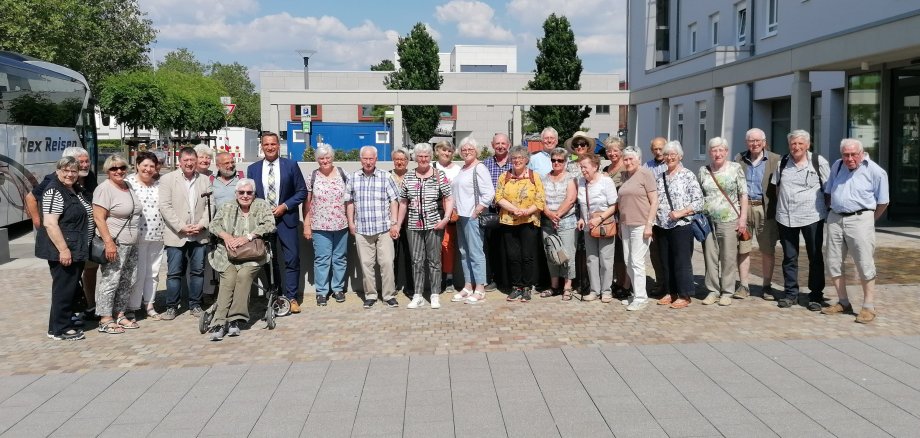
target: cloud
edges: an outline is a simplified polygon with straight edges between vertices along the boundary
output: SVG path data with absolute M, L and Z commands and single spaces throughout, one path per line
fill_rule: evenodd
M 440 32 L 439 32 L 427 22 L 426 22 L 422 24 L 424 24 L 426 31 L 435 41 L 439 41 L 440 40 L 442 36 Z
M 511 0 L 506 7 L 508 16 L 513 17 L 526 27 L 533 28 L 540 26 L 551 13 L 565 16 L 571 24 L 580 56 L 589 55 L 603 55 L 626 56 L 626 3 L 606 0 Z M 539 29 L 537 38 L 543 38 L 542 29 Z
M 494 41 L 514 41 L 514 35 L 509 31 L 499 26 L 493 22 L 495 12 L 488 4 L 475 0 L 452 0 L 447 3 L 436 7 L 435 16 L 440 23 L 456 23 L 457 29 L 460 36 L 483 39 Z
M 222 20 L 229 17 L 246 16 L 258 11 L 260 6 L 257 0 L 223 0 L 219 1 L 207 0 L 139 0 L 140 9 L 148 13 L 148 17 L 157 23 L 164 23 L 182 21 L 190 21 L 205 22 L 215 20 Z

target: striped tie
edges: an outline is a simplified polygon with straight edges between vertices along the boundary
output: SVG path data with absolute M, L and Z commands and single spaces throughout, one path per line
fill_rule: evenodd
M 267 183 L 267 200 L 272 207 L 277 206 L 277 196 L 276 192 L 275 183 L 274 162 L 269 163 Z

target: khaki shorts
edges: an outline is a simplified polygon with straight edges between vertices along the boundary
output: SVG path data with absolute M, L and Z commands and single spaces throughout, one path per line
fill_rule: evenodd
M 767 219 L 763 205 L 749 205 L 748 216 L 748 227 L 757 241 L 760 252 L 772 256 L 775 251 L 775 247 L 778 241 L 778 231 L 775 219 Z M 753 247 L 753 239 L 746 241 L 739 241 L 738 250 L 738 254 L 746 254 L 750 253 Z
M 874 212 L 868 211 L 861 214 L 844 217 L 832 211 L 828 215 L 825 247 L 826 265 L 827 273 L 832 277 L 838 277 L 843 275 L 843 266 L 847 253 L 851 255 L 859 275 L 863 281 L 875 279 L 877 275 L 874 259 L 875 241 L 875 227 Z

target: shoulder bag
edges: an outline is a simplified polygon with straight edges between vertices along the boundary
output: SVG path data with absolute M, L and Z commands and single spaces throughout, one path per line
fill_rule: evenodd
M 596 238 L 612 238 L 616 236 L 617 230 L 617 224 L 615 220 L 612 216 L 603 221 L 603 217 L 603 212 L 594 212 L 590 214 L 590 218 L 600 217 L 602 221 L 597 227 L 591 228 L 589 224 L 587 224 L 590 229 L 590 236 Z M 585 182 L 586 208 L 590 213 L 590 197 L 587 179 Z
M 477 218 L 480 228 L 487 229 L 491 229 L 496 228 L 499 224 L 499 220 L 498 213 L 492 211 L 488 207 L 479 214 Z M 478 205 L 481 194 L 478 183 L 478 173 L 477 171 L 479 164 L 474 168 L 473 176 L 474 194 L 475 201 Z
M 719 183 L 710 167 L 707 164 L 706 168 L 717 187 L 720 191 L 724 197 L 732 207 L 736 214 L 740 217 L 740 213 Z M 738 241 L 747 241 L 751 239 L 751 235 L 749 230 L 746 227 L 745 230 L 738 233 Z
M 695 239 L 699 242 L 704 242 L 707 236 L 711 233 L 712 229 L 708 219 L 704 214 L 697 212 L 691 216 L 691 229 Z M 661 176 L 664 184 L 666 197 L 671 211 L 674 210 L 669 191 L 669 187 L 667 181 L 667 177 L 666 173 L 662 173 Z

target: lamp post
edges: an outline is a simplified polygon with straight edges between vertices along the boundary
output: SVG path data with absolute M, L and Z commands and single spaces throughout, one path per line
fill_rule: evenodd
M 310 57 L 316 53 L 316 50 L 308 49 L 301 49 L 296 52 L 303 58 L 304 66 L 304 88 L 309 90 L 309 61 Z

